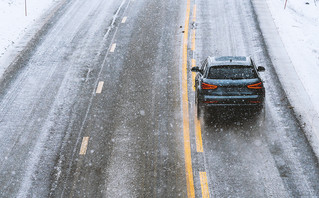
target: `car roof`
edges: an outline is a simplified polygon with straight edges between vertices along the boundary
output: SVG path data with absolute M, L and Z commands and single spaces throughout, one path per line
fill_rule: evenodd
M 221 56 L 219 57 L 210 57 L 208 58 L 209 62 L 209 66 L 219 66 L 230 65 L 247 66 L 251 66 L 252 64 L 251 58 L 250 57 L 242 56 Z

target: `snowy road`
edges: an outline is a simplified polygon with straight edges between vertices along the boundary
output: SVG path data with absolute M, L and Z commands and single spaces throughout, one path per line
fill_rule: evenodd
M 30 56 L 26 58 L 22 68 L 3 85 L 0 94 L 0 159 L 0 197 L 192 197 L 241 197 L 319 197 L 319 165 L 286 99 L 267 53 L 251 2 L 247 0 L 203 1 L 184 1 L 137 0 L 109 1 L 97 0 L 87 1 L 73 0 L 64 8 Z M 197 121 L 191 72 L 183 77 L 184 45 L 183 36 L 188 39 L 188 71 L 195 60 L 199 66 L 201 60 L 210 55 L 252 55 L 256 63 L 267 68 L 263 75 L 266 88 L 266 111 L 256 118 L 245 118 L 239 113 L 220 112 L 216 115 L 204 115 Z M 189 15 L 189 30 L 185 30 L 185 20 Z M 187 152 L 188 144 L 192 152 Z M 189 131 L 189 145 L 187 135 Z

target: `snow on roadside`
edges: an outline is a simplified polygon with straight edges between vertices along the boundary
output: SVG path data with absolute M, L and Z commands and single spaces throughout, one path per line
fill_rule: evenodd
M 267 0 L 268 5 L 281 38 L 296 71 L 305 89 L 309 95 L 316 111 L 319 114 L 319 71 L 319 0 L 288 0 L 286 9 L 284 9 L 285 0 Z M 306 103 L 301 105 L 307 105 Z
M 56 0 L 26 0 L 27 6 L 27 16 L 25 16 L 25 0 L 0 0 L 0 58 L 16 43 L 24 36 L 35 22 L 44 12 L 50 8 Z

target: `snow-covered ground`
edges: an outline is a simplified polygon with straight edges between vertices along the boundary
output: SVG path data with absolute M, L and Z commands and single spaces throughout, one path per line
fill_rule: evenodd
M 12 47 L 27 33 L 29 29 L 35 22 L 44 12 L 50 8 L 56 0 L 0 0 L 0 58 Z M 26 3 L 27 13 L 25 13 L 25 1 Z
M 319 1 L 315 0 L 288 0 L 287 3 L 286 9 L 284 9 L 285 0 L 267 0 L 267 2 L 281 38 L 296 71 L 313 104 L 314 108 L 319 112 Z
M 319 4 L 318 0 L 288 0 L 286 9 L 284 9 L 285 0 L 267 0 L 265 1 L 253 0 L 256 10 L 257 8 L 258 18 L 267 48 L 272 62 L 291 105 L 303 129 L 317 157 L 319 158 L 319 77 L 319 24 Z M 270 17 L 274 20 L 269 21 Z

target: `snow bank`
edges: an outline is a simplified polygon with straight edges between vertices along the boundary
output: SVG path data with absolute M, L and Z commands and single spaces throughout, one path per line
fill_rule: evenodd
M 25 0 L 0 0 L 0 59 L 7 51 L 11 47 L 21 39 L 28 30 L 43 13 L 51 6 L 55 0 L 26 0 L 27 10 L 27 16 L 25 16 Z
M 319 5 L 316 5 L 318 0 L 288 0 L 286 9 L 284 10 L 285 0 L 268 0 L 264 1 L 256 0 L 252 0 L 257 13 L 258 19 L 271 60 L 297 117 L 300 122 L 311 145 L 317 157 L 319 158 L 319 90 L 318 86 L 319 82 L 319 42 L 318 38 L 319 32 Z
M 282 40 L 295 69 L 314 106 L 317 112 L 319 112 L 319 1 L 315 0 L 288 0 L 286 9 L 284 9 L 285 0 L 267 0 L 271 13 L 273 17 L 279 33 Z

